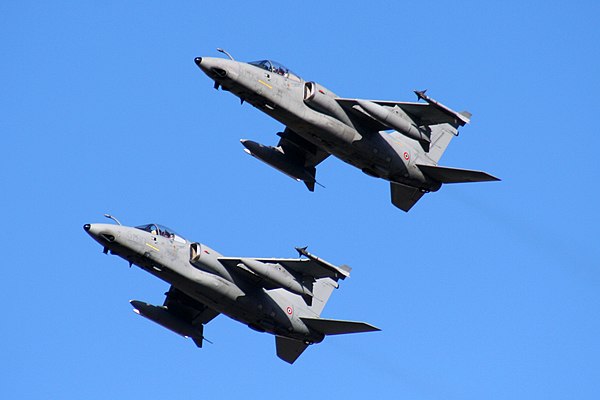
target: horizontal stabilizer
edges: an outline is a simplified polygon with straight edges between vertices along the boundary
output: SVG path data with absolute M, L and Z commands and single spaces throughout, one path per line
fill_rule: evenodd
M 296 360 L 304 351 L 308 346 L 307 344 L 301 341 L 296 340 L 280 336 L 276 336 L 276 348 L 277 356 L 288 363 L 293 364 Z
M 390 183 L 391 193 L 391 200 L 394 205 L 404 211 L 408 212 L 424 194 L 425 192 L 417 188 L 393 182 Z
M 430 165 L 417 165 L 420 170 L 426 175 L 432 179 L 442 183 L 463 183 L 472 182 L 495 181 L 501 180 L 483 171 L 470 170 L 436 166 Z
M 337 320 L 317 318 L 299 317 L 309 328 L 326 335 L 332 335 L 367 332 L 375 331 L 379 331 L 380 329 L 364 322 L 347 321 L 343 320 Z

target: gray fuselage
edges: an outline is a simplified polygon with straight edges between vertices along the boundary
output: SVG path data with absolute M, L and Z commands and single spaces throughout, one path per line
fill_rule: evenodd
M 418 143 L 397 132 L 373 132 L 362 126 L 354 115 L 341 107 L 333 100 L 338 96 L 317 83 L 307 82 L 292 74 L 284 75 L 262 69 L 252 64 L 217 58 L 196 58 L 196 64 L 219 86 L 264 112 L 319 148 L 360 169 L 367 174 L 387 180 L 421 188 L 425 191 L 437 191 L 441 183 L 428 179 L 415 164 L 436 165 L 435 161 L 431 160 L 419 147 Z
M 176 235 L 166 237 L 136 228 L 109 224 L 89 224 L 84 227 L 88 233 L 110 253 L 118 256 L 163 280 L 191 297 L 215 310 L 249 326 L 254 329 L 311 343 L 317 343 L 323 340 L 323 334 L 313 331 L 300 320 L 300 316 L 319 317 L 307 307 L 302 298 L 283 289 L 266 289 L 247 282 L 217 260 L 222 255 L 205 245 L 190 242 Z M 194 262 L 190 262 L 192 245 L 196 254 Z

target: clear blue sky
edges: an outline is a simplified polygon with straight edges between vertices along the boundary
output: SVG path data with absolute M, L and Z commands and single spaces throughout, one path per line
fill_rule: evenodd
M 393 2 L 181 2 L 143 1 L 1 2 L 0 7 L 0 178 L 3 214 L 0 367 L 0 398 L 40 399 L 171 398 L 285 398 L 500 399 L 597 399 L 600 395 L 600 276 L 598 232 L 600 134 L 595 120 L 600 114 L 599 6 L 593 1 L 572 2 Z M 472 124 L 464 128 L 440 162 L 444 165 L 484 170 L 502 178 L 503 182 L 448 186 L 423 198 L 408 215 L 390 205 L 389 186 L 331 157 L 319 166 L 318 178 L 326 187 L 313 192 L 243 153 L 240 137 L 274 145 L 281 125 L 226 92 L 217 92 L 193 62 L 194 56 L 218 56 L 215 47 L 224 47 L 240 60 L 276 59 L 307 79 L 317 81 L 342 96 L 414 101 L 413 89 L 423 89 L 451 107 L 473 112 Z M 370 321 L 384 330 L 379 333 L 333 337 L 307 351 L 293 367 L 275 357 L 274 339 L 221 316 L 205 328 L 205 335 L 215 343 L 202 349 L 133 313 L 127 301 L 134 298 L 161 305 L 168 285 L 108 255 L 81 230 L 84 223 L 103 222 L 107 211 L 128 225 L 159 222 L 231 256 L 295 256 L 293 246 L 302 245 L 331 262 L 351 264 L 353 272 L 325 308 L 324 317 Z

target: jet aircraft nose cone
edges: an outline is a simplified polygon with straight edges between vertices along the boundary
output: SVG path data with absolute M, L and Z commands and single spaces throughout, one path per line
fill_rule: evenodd
M 83 228 L 87 233 L 90 230 L 91 226 L 90 224 L 85 224 L 83 227 Z
M 202 61 L 202 57 L 196 57 L 194 60 L 194 61 L 197 66 L 201 66 L 200 65 Z

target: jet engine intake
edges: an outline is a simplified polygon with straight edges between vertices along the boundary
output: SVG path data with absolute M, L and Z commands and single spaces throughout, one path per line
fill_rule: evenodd
M 349 126 L 353 126 L 352 122 L 345 111 L 339 103 L 335 100 L 336 96 L 327 90 L 327 89 L 315 82 L 306 82 L 304 86 L 303 97 L 304 103 L 309 107 L 319 112 L 321 112 L 333 117 Z
M 198 264 L 199 260 L 201 256 L 201 244 L 196 242 L 190 245 L 190 263 L 195 265 Z

